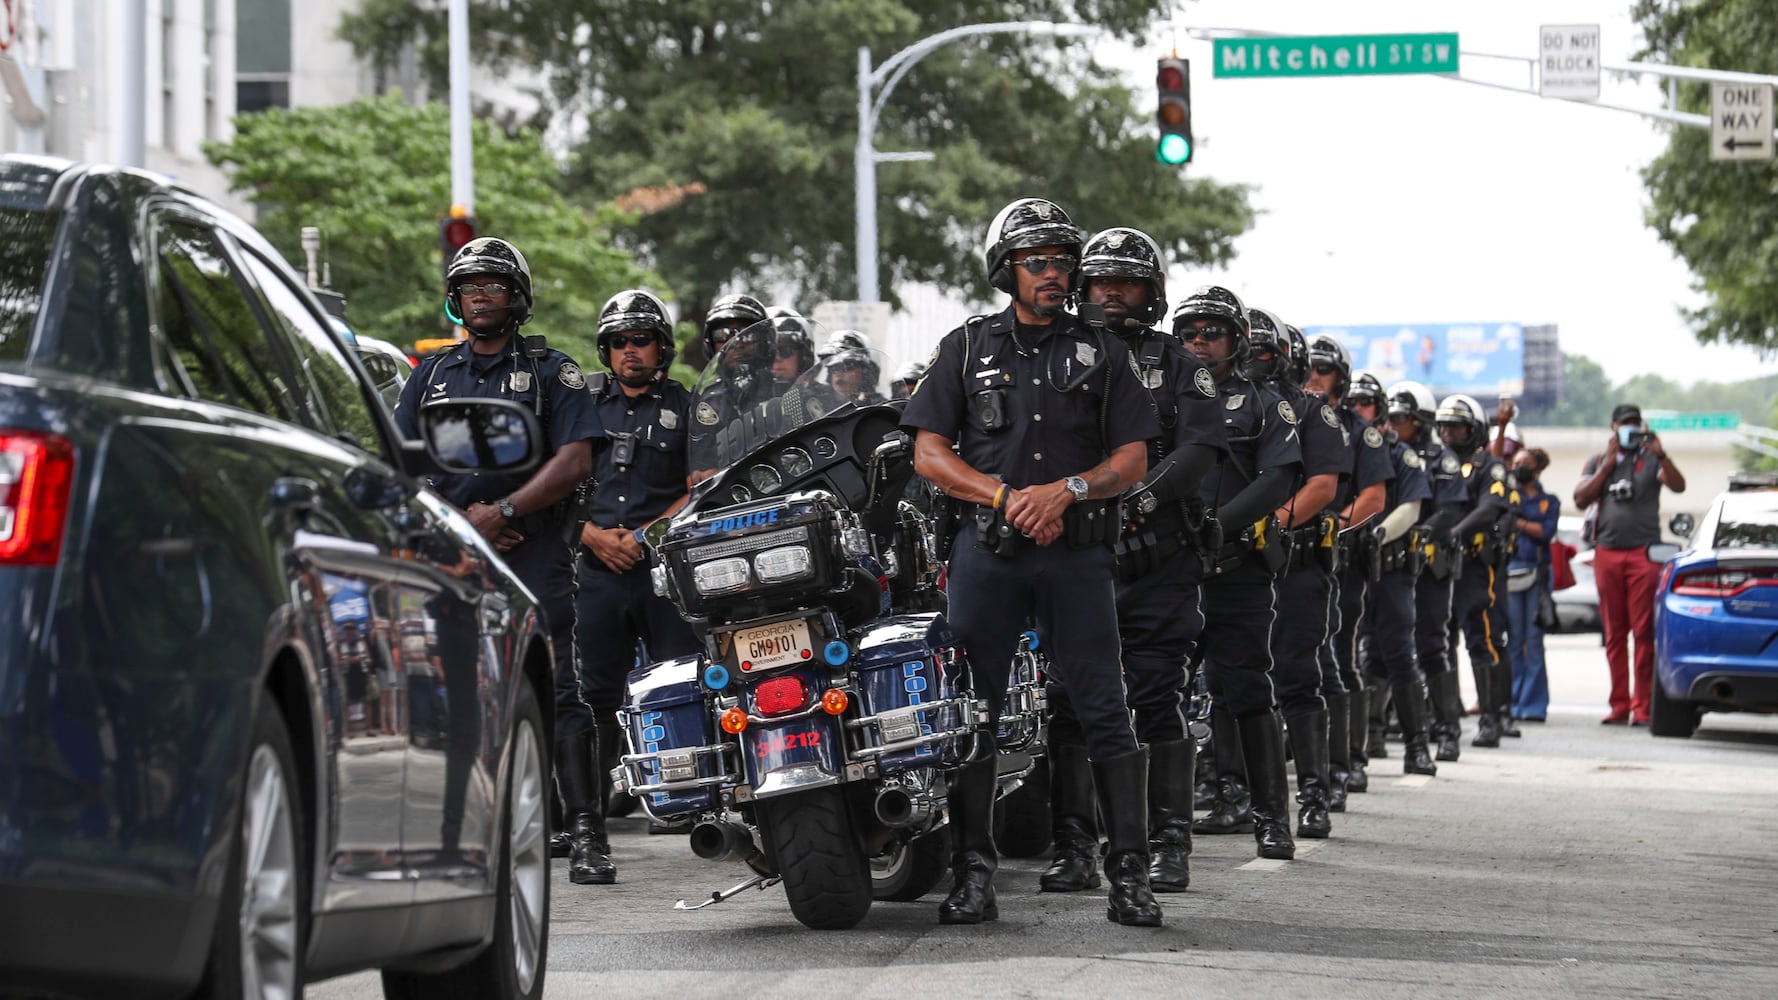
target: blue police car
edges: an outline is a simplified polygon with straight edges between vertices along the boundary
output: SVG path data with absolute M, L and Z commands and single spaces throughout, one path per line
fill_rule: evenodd
M 1656 681 L 1653 692 L 1651 730 L 1655 736 L 1690 737 L 1705 711 L 1778 711 L 1778 476 L 1733 476 L 1730 489 L 1715 500 L 1686 546 L 1665 565 L 1656 594 Z M 1687 535 L 1686 515 L 1675 515 L 1674 533 Z

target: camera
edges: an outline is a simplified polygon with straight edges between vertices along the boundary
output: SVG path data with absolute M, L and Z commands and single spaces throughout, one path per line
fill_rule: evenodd
M 1629 434 L 1630 447 L 1641 447 L 1654 437 L 1653 433 L 1648 431 L 1636 431 Z
M 1631 481 L 1627 479 L 1611 482 L 1606 489 L 1606 493 L 1611 499 L 1621 502 L 1629 501 L 1633 494 L 1633 486 Z
M 635 434 L 627 432 L 609 432 L 607 436 L 610 440 L 611 444 L 613 462 L 618 469 L 627 469 L 635 460 L 637 443 Z

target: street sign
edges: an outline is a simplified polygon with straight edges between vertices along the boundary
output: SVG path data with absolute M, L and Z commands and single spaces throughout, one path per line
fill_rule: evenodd
M 1599 98 L 1601 74 L 1599 60 L 1601 28 L 1595 25 L 1545 25 L 1540 28 L 1539 93 L 1543 98 L 1591 101 Z
M 1215 39 L 1213 75 L 1218 78 L 1304 77 L 1426 73 L 1455 74 L 1459 69 L 1458 33 L 1436 33 L 1428 34 L 1401 34 Z
M 1644 414 L 1644 425 L 1648 430 L 1658 433 L 1678 431 L 1734 431 L 1740 428 L 1740 413 L 1731 411 L 1723 412 L 1697 412 L 1649 411 Z
M 1771 84 L 1728 83 L 1712 82 L 1711 87 L 1711 115 L 1710 159 L 1715 160 L 1761 160 L 1774 158 L 1774 92 Z

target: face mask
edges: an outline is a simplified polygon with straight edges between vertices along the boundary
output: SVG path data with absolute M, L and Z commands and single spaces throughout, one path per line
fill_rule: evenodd
M 1636 438 L 1641 432 L 1640 426 L 1631 424 L 1619 425 L 1617 432 L 1619 446 L 1625 449 L 1631 449 L 1636 447 Z

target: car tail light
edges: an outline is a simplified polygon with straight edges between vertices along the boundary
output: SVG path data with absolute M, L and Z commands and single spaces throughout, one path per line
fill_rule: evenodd
M 26 431 L 0 431 L 0 565 L 49 566 L 58 562 L 65 529 L 74 468 L 73 444 L 59 435 Z
M 1778 568 L 1758 567 L 1741 569 L 1727 569 L 1717 568 L 1694 571 L 1679 575 L 1673 583 L 1672 593 L 1677 595 L 1716 598 L 1731 598 L 1757 586 L 1778 585 Z
M 752 691 L 754 703 L 762 715 L 779 715 L 800 710 L 809 704 L 809 691 L 803 679 L 791 673 L 759 683 Z

